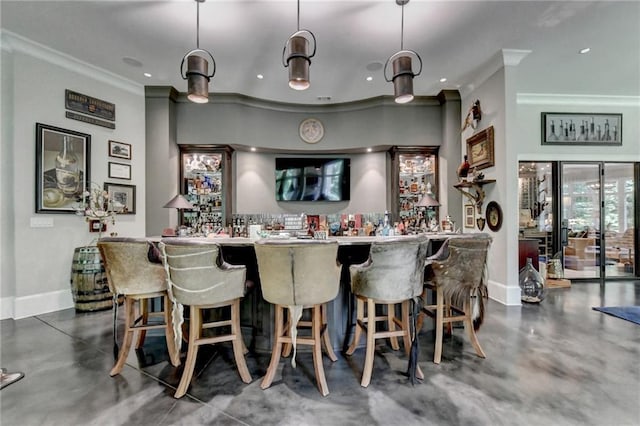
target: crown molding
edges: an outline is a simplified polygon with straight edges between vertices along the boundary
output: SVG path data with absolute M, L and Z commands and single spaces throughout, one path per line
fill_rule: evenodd
M 640 96 L 621 96 L 599 95 L 554 94 L 524 93 L 518 93 L 516 101 L 518 105 L 560 105 L 593 106 L 635 107 L 640 109 Z
M 144 85 L 129 80 L 88 63 L 81 61 L 74 57 L 58 51 L 9 31 L 2 29 L 0 32 L 0 42 L 3 51 L 14 52 L 19 52 L 47 62 L 65 69 L 71 72 L 78 73 L 134 94 L 144 96 Z

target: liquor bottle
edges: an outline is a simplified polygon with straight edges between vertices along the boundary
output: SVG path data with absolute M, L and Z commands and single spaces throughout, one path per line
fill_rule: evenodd
M 55 167 L 57 186 L 63 193 L 66 197 L 70 197 L 77 193 L 79 186 L 79 166 L 77 157 L 73 150 L 73 145 L 68 136 L 64 136 L 63 141 L 63 145 L 61 151 L 57 154 L 55 162 Z
M 551 120 L 550 129 L 550 133 L 547 138 L 547 140 L 552 141 L 557 141 L 558 139 L 558 137 L 556 133 L 555 132 L 555 124 L 554 120 Z
M 575 124 L 571 119 L 569 126 L 569 140 L 575 140 L 576 138 Z
M 580 132 L 576 140 L 580 141 L 584 141 L 586 140 L 585 127 L 585 122 L 583 119 L 580 125 Z
M 604 131 L 604 140 L 606 141 L 610 141 L 611 139 L 609 125 L 609 120 L 607 119 L 605 120 Z
M 560 120 L 559 133 L 559 140 L 564 140 L 564 135 L 565 135 L 564 131 L 564 127 L 563 120 Z
M 418 185 L 415 179 L 416 178 L 412 178 L 412 180 L 410 186 L 410 192 L 413 193 L 417 193 L 418 191 Z

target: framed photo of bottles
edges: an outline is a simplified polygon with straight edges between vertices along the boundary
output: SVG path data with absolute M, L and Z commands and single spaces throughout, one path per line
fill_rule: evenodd
M 622 145 L 622 114 L 616 113 L 561 113 L 541 112 L 542 134 L 542 145 L 581 145 L 585 146 L 594 145 Z
M 79 199 L 90 181 L 90 151 L 91 135 L 60 128 L 36 122 L 36 213 L 64 213 L 75 214 L 79 204 Z

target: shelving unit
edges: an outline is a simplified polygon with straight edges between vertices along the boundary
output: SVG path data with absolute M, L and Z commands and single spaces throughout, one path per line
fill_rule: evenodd
M 404 221 L 409 224 L 417 225 L 425 208 L 416 205 L 429 189 L 437 200 L 437 158 L 438 147 L 393 147 L 390 151 L 392 163 L 392 210 L 392 221 Z
M 190 227 L 196 232 L 200 232 L 207 228 L 211 229 L 226 226 L 231 217 L 230 199 L 227 195 L 230 191 L 230 159 L 231 149 L 227 147 L 193 146 L 180 146 L 181 154 L 181 190 L 187 200 L 194 205 L 193 209 L 183 211 L 180 220 L 181 225 Z
M 494 179 L 490 179 L 486 180 L 468 181 L 459 182 L 458 184 L 452 185 L 464 195 L 472 201 L 476 207 L 477 214 L 482 214 L 482 206 L 484 202 L 485 194 L 483 186 L 487 184 L 495 183 L 497 181 Z

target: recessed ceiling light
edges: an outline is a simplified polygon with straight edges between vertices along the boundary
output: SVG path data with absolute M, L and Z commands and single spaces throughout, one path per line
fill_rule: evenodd
M 253 152 L 257 151 L 256 150 L 256 147 L 252 147 L 249 149 Z
M 445 77 L 439 79 L 441 80 L 438 80 L 442 83 L 446 82 L 447 80 L 447 78 L 443 78 Z
M 265 77 L 261 74 L 257 74 L 257 78 L 259 79 L 263 79 Z
M 368 81 L 372 81 L 373 79 L 373 77 L 371 76 L 367 76 L 366 79 Z
M 151 78 L 152 76 L 153 75 L 147 72 L 146 71 L 143 75 L 148 78 Z
M 371 147 L 367 148 L 366 152 L 367 151 L 368 152 L 372 152 L 372 148 Z
M 579 51 L 580 54 L 585 54 L 590 52 L 590 48 L 588 47 L 581 49 Z

